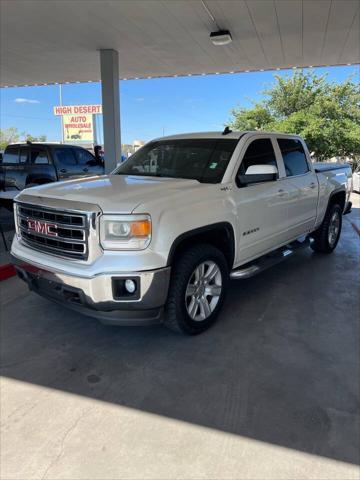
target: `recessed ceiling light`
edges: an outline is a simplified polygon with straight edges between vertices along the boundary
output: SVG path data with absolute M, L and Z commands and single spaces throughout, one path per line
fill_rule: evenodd
M 213 44 L 217 46 L 220 46 L 230 44 L 232 41 L 232 37 L 230 31 L 226 30 L 218 30 L 218 31 L 210 33 L 210 38 Z

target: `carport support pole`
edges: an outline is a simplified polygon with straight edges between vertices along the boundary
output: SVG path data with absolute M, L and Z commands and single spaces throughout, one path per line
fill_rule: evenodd
M 119 73 L 118 52 L 111 49 L 100 50 L 101 83 L 102 95 L 103 123 L 104 141 L 105 163 L 105 172 L 108 173 L 112 171 L 121 160 L 120 116 L 119 81 Z

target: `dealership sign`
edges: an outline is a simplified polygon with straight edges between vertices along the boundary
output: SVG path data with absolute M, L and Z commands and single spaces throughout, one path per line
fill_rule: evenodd
M 83 115 L 92 114 L 90 115 L 98 114 L 102 114 L 102 104 L 97 104 L 95 105 L 80 105 L 58 106 L 53 106 L 54 115 L 58 116 L 69 115 Z
M 63 115 L 63 137 L 65 142 L 73 142 L 82 141 L 93 142 L 94 136 L 93 115 L 77 115 Z

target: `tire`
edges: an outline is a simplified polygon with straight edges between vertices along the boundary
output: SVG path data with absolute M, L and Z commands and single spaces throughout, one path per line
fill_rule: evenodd
M 221 251 L 209 244 L 201 244 L 187 249 L 181 253 L 174 265 L 170 282 L 168 297 L 165 307 L 165 316 L 164 325 L 174 331 L 189 335 L 196 335 L 203 332 L 213 325 L 223 305 L 229 277 L 229 271 L 227 262 Z
M 314 240 L 311 247 L 315 252 L 328 254 L 333 252 L 336 247 L 340 237 L 342 226 L 342 211 L 341 207 L 337 204 L 331 204 L 328 208 L 323 221 L 319 228 L 312 236 Z

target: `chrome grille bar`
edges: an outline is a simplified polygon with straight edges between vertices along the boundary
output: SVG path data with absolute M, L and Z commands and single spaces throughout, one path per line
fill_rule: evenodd
M 17 203 L 17 213 L 18 227 L 21 239 L 26 245 L 37 250 L 63 257 L 77 259 L 82 259 L 86 260 L 88 257 L 88 240 L 89 228 L 87 214 L 83 214 L 76 212 L 55 210 L 33 205 Z

